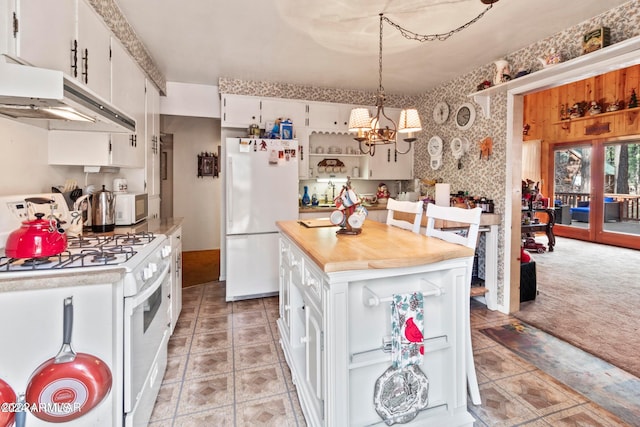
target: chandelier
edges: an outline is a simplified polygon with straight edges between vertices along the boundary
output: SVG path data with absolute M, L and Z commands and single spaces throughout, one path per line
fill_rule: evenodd
M 412 135 L 404 141 L 408 142 L 408 147 L 404 152 L 397 149 L 397 133 L 418 132 L 422 130 L 419 115 L 417 109 L 402 109 L 398 124 L 384 112 L 385 93 L 382 84 L 382 59 L 383 37 L 383 14 L 380 12 L 379 37 L 379 85 L 376 97 L 376 114 L 372 118 L 368 108 L 361 107 L 352 109 L 349 121 L 349 131 L 358 133 L 354 139 L 358 141 L 361 153 L 374 155 L 376 145 L 389 144 L 394 144 L 395 151 L 400 154 L 407 154 L 411 148 L 411 142 L 416 141 Z
M 380 13 L 379 18 L 379 84 L 375 102 L 376 114 L 372 117 L 368 108 L 360 107 L 351 110 L 348 128 L 350 132 L 358 133 L 354 138 L 359 143 L 359 147 L 362 154 L 374 155 L 376 145 L 393 144 L 395 152 L 399 154 L 405 154 L 410 151 L 412 142 L 416 140 L 414 133 L 422 130 L 421 122 L 417 109 L 402 109 L 398 124 L 385 113 L 384 104 L 386 98 L 382 80 L 383 23 L 384 20 L 398 30 L 405 38 L 421 42 L 438 40 L 443 41 L 479 20 L 498 0 L 481 0 L 483 4 L 488 4 L 487 8 L 476 17 L 462 26 L 443 34 L 421 35 L 405 29 Z M 397 134 L 407 134 L 407 137 L 402 139 L 409 145 L 404 151 L 399 150 L 397 144 Z

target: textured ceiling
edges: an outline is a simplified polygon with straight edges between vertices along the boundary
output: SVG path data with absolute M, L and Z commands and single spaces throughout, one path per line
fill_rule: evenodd
M 422 34 L 445 33 L 471 20 L 488 7 L 479 0 L 235 0 L 192 0 L 181 2 L 173 0 L 156 0 L 152 4 L 144 0 L 115 0 L 169 82 L 217 85 L 219 77 L 309 85 L 334 88 L 376 90 L 378 83 L 379 12 L 407 29 Z M 386 22 L 383 27 L 383 85 L 388 93 L 420 93 L 493 61 L 626 2 L 628 0 L 500 0 L 477 22 L 445 41 L 418 42 L 406 39 Z

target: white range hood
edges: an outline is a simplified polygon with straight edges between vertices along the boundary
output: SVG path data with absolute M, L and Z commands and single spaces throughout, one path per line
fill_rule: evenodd
M 83 85 L 59 71 L 5 62 L 6 58 L 0 59 L 0 115 L 9 118 L 54 130 L 73 130 L 118 133 L 134 133 L 136 128 L 135 120 L 116 108 Z

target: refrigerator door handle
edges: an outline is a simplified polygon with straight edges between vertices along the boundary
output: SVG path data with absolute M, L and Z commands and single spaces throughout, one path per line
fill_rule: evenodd
M 233 225 L 233 203 L 232 199 L 233 195 L 231 190 L 233 187 L 233 162 L 231 157 L 228 158 L 227 181 L 227 189 L 226 187 L 227 195 L 227 222 L 229 228 Z

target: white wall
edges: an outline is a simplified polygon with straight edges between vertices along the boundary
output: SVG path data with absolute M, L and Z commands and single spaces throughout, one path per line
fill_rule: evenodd
M 84 186 L 85 176 L 81 167 L 51 166 L 47 164 L 48 150 L 47 130 L 8 119 L 0 118 L 0 195 L 7 195 L 23 194 L 45 192 L 50 192 L 53 185 L 63 185 L 66 179 L 76 179 L 80 185 Z
M 183 251 L 189 251 L 219 249 L 221 244 L 220 227 L 221 179 L 209 177 L 197 178 L 197 156 L 202 152 L 212 152 L 217 153 L 221 134 L 220 119 L 161 115 L 161 133 L 173 134 L 173 217 L 184 217 L 183 228 Z

